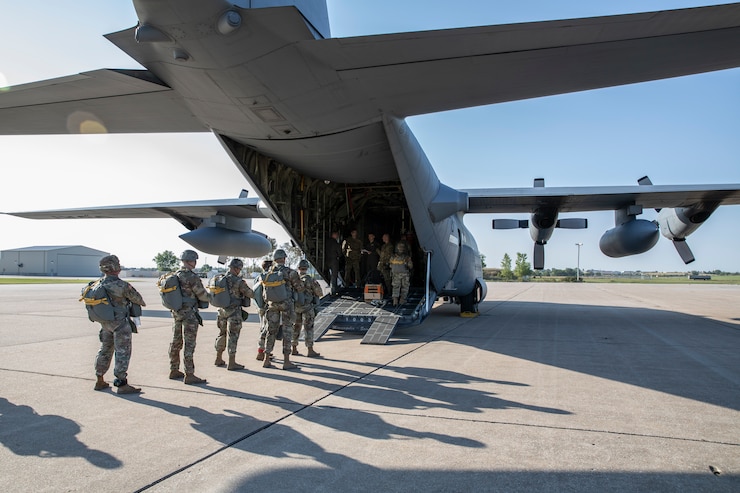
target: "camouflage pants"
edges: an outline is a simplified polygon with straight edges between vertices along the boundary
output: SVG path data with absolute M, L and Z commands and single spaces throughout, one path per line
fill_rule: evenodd
M 170 370 L 179 370 L 180 360 L 180 350 L 184 347 L 183 356 L 185 373 L 194 373 L 194 363 L 193 358 L 196 345 L 196 340 L 198 329 L 198 321 L 195 315 L 195 312 L 191 310 L 184 314 L 176 313 L 173 328 L 173 337 L 169 348 L 170 366 Z
M 409 289 L 410 281 L 410 277 L 409 273 L 394 273 L 392 276 L 392 294 L 393 298 L 398 298 L 400 294 L 400 299 L 404 300 L 407 298 Z
M 260 321 L 260 334 L 258 342 L 258 347 L 261 351 L 265 349 L 265 343 L 267 332 L 267 325 L 266 310 L 260 309 L 258 313 Z
M 114 353 L 115 357 L 114 376 L 120 380 L 126 380 L 127 376 L 127 371 L 130 361 L 132 346 L 132 334 L 131 327 L 127 319 L 107 322 L 101 322 L 101 329 L 99 335 L 101 346 L 95 360 L 95 370 L 97 376 L 103 376 L 109 369 Z
M 384 280 L 385 286 L 385 296 L 388 297 L 392 290 L 392 276 L 391 269 L 387 267 L 383 267 L 381 270 Z
M 296 312 L 296 320 L 293 326 L 292 339 L 292 346 L 296 346 L 298 345 L 302 324 L 305 334 L 304 342 L 307 348 L 313 347 L 314 339 L 314 323 L 315 315 L 313 305 L 309 306 L 302 312 Z
M 223 351 L 228 348 L 228 354 L 235 354 L 237 350 L 237 345 L 243 322 L 240 309 L 236 313 L 230 316 L 222 316 L 220 312 L 217 321 L 217 326 L 219 329 L 219 334 L 215 341 L 215 347 L 216 351 Z M 228 345 L 227 342 L 227 331 L 228 333 Z
M 292 327 L 295 317 L 292 300 L 280 302 L 271 302 L 266 313 L 267 325 L 267 333 L 265 343 L 265 353 L 272 353 L 275 343 L 278 331 L 282 324 L 283 332 L 283 336 L 282 340 L 283 348 L 283 354 L 291 353 Z

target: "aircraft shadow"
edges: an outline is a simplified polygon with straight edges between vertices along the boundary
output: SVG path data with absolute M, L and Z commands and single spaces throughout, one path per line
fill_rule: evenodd
M 57 415 L 38 415 L 34 409 L 26 405 L 17 405 L 0 396 L 0 442 L 14 454 L 22 456 L 33 456 L 46 458 L 82 457 L 95 466 L 105 469 L 116 469 L 122 467 L 123 463 L 115 457 L 105 452 L 89 448 L 75 436 L 81 432 L 80 426 L 73 420 Z
M 740 335 L 740 326 L 703 317 L 657 309 L 508 301 L 481 303 L 481 315 L 467 323 L 459 324 L 439 337 L 460 344 L 465 344 L 488 351 L 629 384 L 740 411 Z M 397 335 L 412 341 L 423 335 L 423 327 L 402 330 Z M 431 317 L 458 318 L 448 311 L 437 314 L 433 312 Z

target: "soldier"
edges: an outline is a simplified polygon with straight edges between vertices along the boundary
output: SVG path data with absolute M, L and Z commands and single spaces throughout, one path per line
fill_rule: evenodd
M 337 295 L 338 293 L 337 280 L 340 267 L 340 259 L 342 256 L 342 251 L 339 242 L 339 235 L 337 231 L 333 231 L 330 238 L 326 242 L 325 261 L 330 273 L 330 279 L 331 295 Z
M 368 240 L 362 252 L 366 255 L 365 270 L 367 274 L 374 270 L 378 270 L 378 265 L 380 258 L 380 250 L 381 246 L 373 233 L 368 233 Z
M 127 381 L 127 371 L 130 361 L 132 345 L 132 330 L 129 320 L 129 304 L 146 305 L 141 296 L 131 284 L 122 280 L 118 276 L 121 270 L 119 259 L 114 254 L 102 258 L 99 263 L 99 267 L 104 276 L 100 282 L 104 288 L 114 312 L 115 320 L 100 322 L 101 328 L 99 335 L 101 346 L 95 361 L 95 369 L 97 380 L 93 390 L 102 390 L 110 386 L 104 379 L 104 375 L 108 370 L 115 351 L 114 382 L 118 394 L 128 394 L 139 393 L 141 389 L 129 385 Z
M 297 272 L 285 265 L 287 255 L 283 249 L 277 249 L 273 255 L 273 265 L 267 273 L 263 282 L 264 292 L 268 307 L 266 313 L 268 327 L 264 350 L 263 367 L 267 368 L 271 367 L 271 355 L 281 323 L 283 330 L 283 369 L 296 369 L 296 365 L 290 362 L 292 329 L 295 318 L 293 293 L 302 293 L 303 285 Z
M 394 253 L 394 247 L 390 241 L 390 237 L 388 233 L 382 235 L 383 243 L 380 250 L 380 257 L 377 268 L 381 271 L 384 279 L 386 298 L 390 295 L 392 284 L 391 286 L 392 276 L 390 266 L 390 260 Z
M 404 304 L 408 295 L 410 279 L 410 273 L 413 268 L 413 263 L 411 258 L 407 252 L 407 247 L 405 242 L 401 241 L 396 245 L 396 254 L 390 260 L 390 266 L 392 271 L 393 303 L 393 307 L 399 304 Z
M 258 313 L 260 321 L 260 336 L 258 342 L 258 351 L 256 359 L 263 362 L 265 354 L 264 350 L 267 331 L 267 321 L 266 316 L 267 306 L 264 300 L 264 293 L 260 287 L 259 293 L 255 293 L 255 301 L 258 307 Z M 273 262 L 272 260 L 267 259 L 262 262 L 261 267 L 264 273 L 260 275 L 260 285 L 264 281 L 265 277 Z
M 350 280 L 353 285 L 357 287 L 361 281 L 360 272 L 360 263 L 363 247 L 362 240 L 357 237 L 357 230 L 353 229 L 350 234 L 350 238 L 345 239 L 342 246 L 342 251 L 346 257 L 345 278 L 346 282 L 350 285 Z
M 249 298 L 254 298 L 254 293 L 240 274 L 243 264 L 240 259 L 234 258 L 229 264 L 229 271 L 225 277 L 230 294 L 230 303 L 228 307 L 219 308 L 217 322 L 219 333 L 215 342 L 216 355 L 215 366 L 223 366 L 227 363 L 222 359 L 222 355 L 227 346 L 227 326 L 228 328 L 228 363 L 227 370 L 240 370 L 245 366 L 235 362 L 235 358 L 238 340 L 242 326 L 242 306 L 249 306 Z
M 174 319 L 173 328 L 173 338 L 169 348 L 170 368 L 169 379 L 175 379 L 184 378 L 184 384 L 204 384 L 208 382 L 194 375 L 194 363 L 193 359 L 196 343 L 198 324 L 202 325 L 202 320 L 198 312 L 199 302 L 203 303 L 207 306 L 209 296 L 200 278 L 193 270 L 197 264 L 198 254 L 192 250 L 184 250 L 181 256 L 182 266 L 176 273 L 182 294 L 183 301 L 182 308 L 172 313 Z M 179 370 L 180 360 L 180 351 L 184 345 L 183 355 L 185 374 Z
M 303 303 L 297 302 L 295 306 L 296 318 L 293 328 L 292 339 L 292 355 L 300 355 L 297 348 L 302 325 L 303 325 L 305 336 L 304 342 L 307 348 L 307 357 L 319 357 L 320 353 L 316 352 L 313 348 L 314 342 L 314 336 L 313 331 L 315 314 L 314 310 L 316 305 L 315 301 L 323 295 L 323 291 L 317 281 L 311 276 L 307 272 L 309 265 L 308 261 L 304 259 L 299 262 L 298 267 L 299 276 L 303 286 Z

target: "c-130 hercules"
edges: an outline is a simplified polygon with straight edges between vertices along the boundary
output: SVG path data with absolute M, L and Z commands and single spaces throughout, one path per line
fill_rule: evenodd
M 653 186 L 646 178 L 638 186 L 549 188 L 537 180 L 534 188 L 457 190 L 442 184 L 404 119 L 409 116 L 740 67 L 740 4 L 616 16 L 331 39 L 325 0 L 251 0 L 248 7 L 220 0 L 133 0 L 139 24 L 106 37 L 143 66 L 143 70 L 99 70 L 62 78 L 11 87 L 0 94 L 0 135 L 63 134 L 102 131 L 111 133 L 212 132 L 259 197 L 250 198 L 12 213 L 27 218 L 110 218 L 173 217 L 191 231 L 181 237 L 198 250 L 215 255 L 258 257 L 270 251 L 266 236 L 251 229 L 251 219 L 268 217 L 281 225 L 316 267 L 328 278 L 323 254 L 329 233 L 338 226 L 395 233 L 413 232 L 424 257 L 428 295 L 456 298 L 463 312 L 475 313 L 486 292 L 478 248 L 462 217 L 468 213 L 530 213 L 535 269 L 544 265 L 544 247 L 563 212 L 614 210 L 616 226 L 601 238 L 602 252 L 615 257 L 646 252 L 656 243 L 660 231 L 673 242 L 686 263 L 694 259 L 684 240 L 721 204 L 740 204 L 740 185 Z M 637 218 L 643 208 L 660 208 L 658 223 Z M 579 220 L 563 220 L 561 227 L 585 227 Z M 498 220 L 497 228 L 525 225 Z

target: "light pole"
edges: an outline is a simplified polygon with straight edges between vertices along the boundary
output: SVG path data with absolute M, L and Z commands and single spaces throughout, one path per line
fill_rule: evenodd
M 579 243 L 574 244 L 577 246 L 577 268 L 576 272 L 577 282 L 581 281 L 580 280 L 580 274 L 579 276 L 580 270 L 580 249 L 583 244 L 579 242 Z

